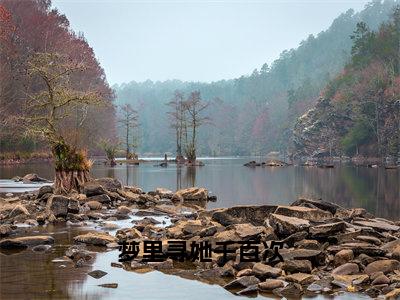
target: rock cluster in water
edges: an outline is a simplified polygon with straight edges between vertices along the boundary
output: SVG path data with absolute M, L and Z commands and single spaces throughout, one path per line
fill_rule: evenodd
M 212 253 L 211 262 L 190 261 L 183 263 L 174 261 L 169 258 L 161 262 L 141 262 L 142 253 L 134 260 L 122 263 L 113 262 L 112 267 L 120 267 L 130 271 L 141 272 L 157 270 L 170 274 L 218 284 L 237 295 L 274 294 L 280 297 L 296 297 L 319 294 L 333 295 L 344 291 L 364 293 L 372 297 L 383 297 L 394 299 L 400 296 L 400 221 L 391 221 L 375 217 L 361 208 L 346 209 L 333 203 L 307 199 L 300 199 L 289 206 L 262 205 L 258 206 L 240 206 L 210 210 L 205 209 L 206 201 L 215 200 L 204 188 L 190 188 L 174 192 L 161 188 L 145 193 L 140 188 L 124 186 L 117 180 L 109 178 L 92 180 L 84 186 L 81 194 L 72 194 L 67 196 L 55 195 L 51 186 L 44 186 L 34 193 L 28 193 L 12 198 L 0 199 L 0 248 L 30 248 L 34 251 L 46 251 L 54 241 L 52 237 L 44 235 L 20 236 L 17 225 L 23 223 L 34 226 L 57 222 L 65 222 L 76 225 L 83 225 L 89 220 L 99 223 L 104 231 L 95 231 L 75 236 L 75 244 L 64 253 L 78 267 L 90 262 L 93 257 L 92 253 L 86 249 L 86 245 L 114 248 L 118 247 L 118 242 L 153 240 L 163 241 L 163 250 L 169 240 L 185 240 L 189 246 L 191 242 L 208 241 L 212 244 L 219 241 L 239 241 L 229 247 L 234 250 L 224 261 L 221 254 Z M 240 262 L 240 243 L 244 241 L 260 241 L 260 256 L 268 259 L 257 262 Z M 275 254 L 267 245 L 272 241 L 283 241 L 284 248 L 278 251 L 284 260 L 267 261 Z M 114 221 L 134 216 L 143 218 L 133 221 L 132 227 L 118 229 Z M 169 227 L 161 226 L 154 216 L 169 216 L 172 223 Z M 104 276 L 104 271 L 98 270 L 90 276 Z

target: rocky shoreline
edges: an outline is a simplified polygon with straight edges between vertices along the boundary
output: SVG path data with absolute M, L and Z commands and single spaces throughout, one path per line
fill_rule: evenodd
M 202 188 L 190 188 L 174 192 L 161 188 L 146 193 L 137 187 L 123 186 L 117 179 L 104 178 L 91 181 L 82 188 L 81 192 L 66 196 L 54 195 L 52 186 L 43 186 L 36 192 L 0 198 L 0 250 L 47 251 L 55 241 L 50 235 L 24 235 L 19 225 L 40 226 L 56 223 L 65 223 L 82 227 L 89 221 L 97 224 L 101 229 L 74 236 L 75 243 L 66 251 L 64 259 L 70 260 L 76 267 L 92 263 L 94 247 L 115 251 L 122 243 L 154 241 L 161 241 L 164 260 L 157 262 L 145 262 L 142 246 L 134 259 L 118 263 L 118 254 L 112 266 L 135 272 L 160 271 L 165 273 L 219 285 L 235 294 L 251 296 L 259 294 L 290 298 L 320 294 L 329 296 L 344 292 L 365 294 L 374 297 L 393 299 L 400 297 L 400 220 L 392 221 L 376 217 L 361 208 L 346 209 L 333 203 L 309 199 L 300 199 L 288 206 L 270 205 L 244 206 L 206 210 L 206 203 L 217 199 Z M 167 256 L 169 241 L 185 241 L 185 259 L 193 254 L 190 245 L 209 242 L 215 251 L 210 255 L 210 261 L 188 260 L 180 261 Z M 282 259 L 269 260 L 277 253 L 271 246 L 272 241 L 282 243 L 282 249 L 277 250 Z M 114 224 L 118 220 L 132 220 L 132 225 L 125 228 L 119 228 Z M 258 251 L 259 259 L 255 261 L 242 261 L 244 254 L 251 255 Z M 229 242 L 229 251 L 221 252 L 221 244 Z M 100 269 L 89 276 L 104 276 Z M 119 284 L 112 282 L 107 288 L 116 288 Z M 167 222 L 157 220 L 157 216 L 163 216 Z M 248 247 L 257 244 L 258 248 Z

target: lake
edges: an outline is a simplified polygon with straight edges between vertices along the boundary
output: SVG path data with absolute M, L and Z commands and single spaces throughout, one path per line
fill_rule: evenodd
M 178 168 L 172 163 L 166 168 L 154 167 L 155 162 L 146 162 L 138 166 L 132 165 L 118 165 L 112 168 L 104 165 L 94 165 L 92 172 L 93 177 L 114 177 L 120 179 L 123 184 L 139 186 L 145 191 L 153 190 L 158 187 L 164 187 L 173 190 L 194 186 L 205 187 L 219 198 L 216 203 L 209 203 L 208 208 L 225 207 L 247 204 L 289 204 L 301 196 L 321 199 L 339 204 L 345 207 L 361 207 L 378 216 L 391 219 L 398 219 L 400 212 L 400 180 L 399 169 L 370 168 L 348 164 L 339 164 L 331 169 L 325 169 L 313 167 L 290 166 L 282 168 L 260 167 L 252 168 L 244 167 L 243 164 L 256 158 L 247 157 L 243 158 L 202 158 L 206 165 L 202 167 L 192 168 L 182 167 Z M 55 175 L 52 166 L 46 162 L 26 165 L 0 166 L 0 179 L 9 179 L 15 176 L 22 176 L 28 173 L 36 173 L 40 176 L 51 179 Z M 10 190 L 0 189 L 0 193 Z
M 376 169 L 349 165 L 337 165 L 332 169 L 323 169 L 312 167 L 291 166 L 282 168 L 271 168 L 267 167 L 247 168 L 242 165 L 254 158 L 221 158 L 217 159 L 202 159 L 206 165 L 198 168 L 177 167 L 172 164 L 166 168 L 155 167 L 153 162 L 147 162 L 137 166 L 118 165 L 113 168 L 101 165 L 94 165 L 92 173 L 95 177 L 117 177 L 126 185 L 137 185 L 148 191 L 162 186 L 172 190 L 193 186 L 205 187 L 218 197 L 217 202 L 208 202 L 208 208 L 223 207 L 245 204 L 289 204 L 300 196 L 321 198 L 348 207 L 362 207 L 379 216 L 391 219 L 398 218 L 400 214 L 399 170 Z M 219 286 L 166 274 L 156 271 L 142 274 L 111 267 L 111 262 L 117 262 L 119 252 L 115 250 L 97 250 L 93 264 L 85 267 L 76 268 L 70 263 L 52 260 L 62 257 L 75 236 L 97 226 L 89 223 L 87 228 L 65 225 L 50 225 L 46 227 L 27 228 L 27 234 L 51 234 L 56 242 L 49 252 L 39 253 L 28 250 L 20 252 L 0 252 L 0 299 L 182 299 L 190 295 L 190 299 L 231 299 L 236 297 Z M 51 164 L 35 164 L 0 167 L 0 179 L 8 179 L 17 175 L 22 176 L 28 173 L 35 173 L 48 179 L 54 176 Z M 98 269 L 105 271 L 107 275 L 100 279 L 95 279 L 87 275 L 89 271 Z M 114 289 L 99 287 L 99 283 L 118 283 L 118 288 Z M 336 299 L 360 299 L 360 295 L 343 294 Z M 129 223 L 120 223 L 120 227 L 128 227 Z M 0 193 L 14 190 L 2 189 Z M 260 295 L 256 298 L 266 299 Z

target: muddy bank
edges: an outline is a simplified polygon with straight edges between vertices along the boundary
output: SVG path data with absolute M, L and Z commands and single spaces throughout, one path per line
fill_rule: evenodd
M 43 187 L 38 191 L 0 200 L 0 251 L 48 251 L 54 247 L 59 248 L 53 237 L 44 229 L 67 224 L 69 239 L 59 256 L 62 262 L 79 270 L 90 266 L 98 252 L 116 249 L 112 267 L 141 274 L 156 270 L 164 273 L 218 285 L 235 294 L 253 296 L 258 294 L 291 297 L 320 294 L 335 295 L 345 292 L 364 294 L 374 297 L 381 295 L 395 298 L 400 292 L 400 222 L 376 218 L 363 209 L 347 209 L 332 203 L 301 198 L 290 206 L 269 205 L 253 206 L 240 206 L 222 209 L 206 210 L 207 202 L 217 200 L 203 188 L 192 188 L 174 192 L 161 188 L 145 193 L 140 188 L 123 186 L 118 180 L 108 178 L 96 180 L 85 185 L 80 193 L 64 196 L 54 195 L 50 186 Z M 155 262 L 143 261 L 147 254 L 143 245 L 152 241 L 161 242 L 161 261 Z M 128 244 L 136 242 L 139 250 L 136 256 L 124 255 L 118 250 L 124 242 Z M 200 261 L 200 253 L 193 253 L 193 246 L 204 246 L 206 241 L 211 245 L 210 255 L 203 257 L 209 261 Z M 185 247 L 180 253 L 181 257 L 171 255 L 170 241 L 185 241 Z M 103 288 L 118 288 L 118 280 L 105 276 L 109 285 Z M 282 259 L 274 256 L 276 250 L 270 247 L 272 242 L 280 242 L 283 248 L 277 250 Z M 36 229 L 27 234 L 22 225 Z M 244 261 L 244 257 L 251 257 L 253 261 Z

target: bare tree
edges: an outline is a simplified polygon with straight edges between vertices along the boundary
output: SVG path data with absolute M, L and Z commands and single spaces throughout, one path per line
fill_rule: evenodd
M 131 104 L 126 104 L 121 106 L 121 118 L 117 121 L 121 124 L 124 134 L 124 140 L 126 152 L 126 158 L 130 160 L 133 156 L 132 150 L 137 146 L 137 141 L 136 136 L 134 132 L 137 127 L 139 126 L 138 121 L 138 112 L 132 108 Z
M 184 105 L 188 115 L 189 123 L 188 127 L 191 128 L 190 140 L 186 146 L 186 153 L 189 163 L 194 163 L 196 160 L 196 145 L 197 131 L 199 127 L 210 120 L 208 116 L 204 116 L 204 110 L 209 106 L 209 102 L 202 102 L 201 95 L 199 91 L 193 91 L 185 102 Z
M 107 104 L 102 95 L 97 91 L 80 91 L 73 88 L 70 78 L 76 73 L 84 71 L 86 67 L 83 63 L 74 61 L 67 57 L 56 53 L 35 53 L 28 63 L 27 73 L 33 84 L 35 93 L 27 95 L 22 108 L 23 113 L 16 119 L 25 130 L 27 134 L 41 137 L 48 143 L 54 156 L 56 173 L 54 186 L 57 193 L 67 193 L 73 190 L 80 191 L 81 186 L 89 180 L 89 173 L 91 166 L 91 161 L 87 159 L 86 150 L 77 148 L 76 144 L 67 138 L 71 129 L 65 126 L 78 106 Z M 77 123 L 83 125 L 83 119 Z
M 173 99 L 166 104 L 171 107 L 171 111 L 168 112 L 170 118 L 171 126 L 175 130 L 176 134 L 176 158 L 177 162 L 184 160 L 182 151 L 183 145 L 186 145 L 187 141 L 187 117 L 184 96 L 180 91 L 176 90 Z
M 99 145 L 103 150 L 106 154 L 107 159 L 109 163 L 112 167 L 116 165 L 115 158 L 120 145 L 120 142 L 118 141 L 114 141 L 107 139 L 102 139 L 101 141 L 100 139 Z

